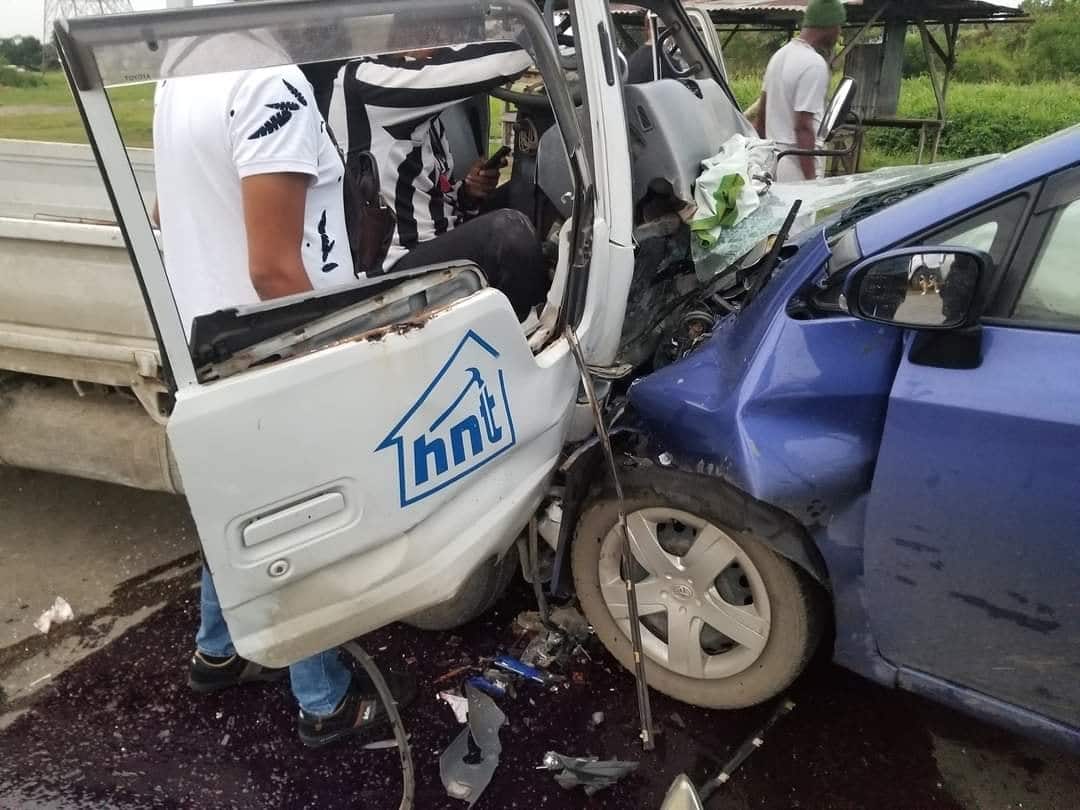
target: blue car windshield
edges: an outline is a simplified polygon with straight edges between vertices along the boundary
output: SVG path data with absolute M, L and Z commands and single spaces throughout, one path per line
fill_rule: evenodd
M 824 231 L 831 253 L 827 268 L 827 277 L 831 278 L 863 258 L 856 234 L 856 227 L 859 222 L 873 214 L 931 188 L 968 170 L 966 166 L 951 172 L 939 174 L 901 186 L 866 195 L 844 209 L 830 221 L 826 223 Z
M 843 210 L 835 220 L 826 226 L 826 237 L 830 243 L 839 238 L 845 231 L 854 227 L 858 222 L 879 211 L 933 187 L 966 171 L 967 166 L 953 172 L 941 174 L 922 180 L 915 181 L 904 186 L 891 188 L 862 197 Z

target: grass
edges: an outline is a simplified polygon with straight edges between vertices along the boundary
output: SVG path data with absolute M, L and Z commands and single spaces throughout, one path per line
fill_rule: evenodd
M 80 143 L 86 142 L 86 135 L 80 118 L 74 106 L 69 88 L 62 73 L 46 73 L 44 85 L 38 87 L 16 88 L 0 86 L 0 138 Z M 153 85 L 137 85 L 118 88 L 109 91 L 115 114 L 126 142 L 131 146 L 150 146 L 152 141 L 151 130 L 153 111 Z
M 949 108 L 950 121 L 945 130 L 940 158 L 947 159 L 1009 150 L 1080 121 L 1080 84 L 1062 82 L 1023 85 L 954 83 L 950 91 Z M 26 88 L 0 87 L 0 138 L 85 143 L 85 134 L 64 77 L 59 72 L 46 73 L 44 85 Z M 126 142 L 132 146 L 150 146 L 152 141 L 153 87 L 147 84 L 117 88 L 110 92 L 116 115 Z M 863 170 L 915 162 L 914 134 L 893 130 L 869 131 L 862 159 Z M 927 78 L 912 78 L 903 82 L 899 115 L 928 117 L 935 112 L 932 93 Z M 737 101 L 745 110 L 760 93 L 760 77 L 742 75 L 731 82 Z M 492 152 L 501 142 L 502 102 L 492 101 L 490 134 Z
M 946 123 L 938 159 L 946 160 L 1007 152 L 1080 122 L 1080 84 L 1065 81 L 1021 84 L 953 82 L 949 92 Z M 917 157 L 917 130 L 870 128 L 867 132 L 860 166 L 864 170 L 913 163 Z M 898 117 L 931 118 L 936 116 L 936 105 L 928 77 L 916 77 L 903 80 L 899 105 Z M 730 82 L 737 99 L 744 109 L 754 102 L 760 91 L 760 79 L 756 77 L 737 77 Z
M 86 135 L 64 76 L 56 71 L 45 75 L 45 84 L 39 87 L 19 88 L 0 86 L 0 138 L 71 143 L 86 143 Z M 152 145 L 153 85 L 136 85 L 115 88 L 109 92 L 115 114 L 128 146 L 147 147 Z M 492 152 L 501 144 L 503 103 L 492 99 L 490 137 Z

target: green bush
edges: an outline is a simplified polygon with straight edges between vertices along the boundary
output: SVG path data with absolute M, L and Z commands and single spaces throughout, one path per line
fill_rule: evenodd
M 975 83 L 995 82 L 1000 83 L 1011 83 L 1017 80 L 1021 72 L 1021 67 L 1017 60 L 994 45 L 974 43 L 963 43 L 959 48 L 953 75 L 953 79 L 960 82 Z
M 982 154 L 1006 152 L 1046 136 L 1080 121 L 1080 86 L 1072 81 L 1023 85 L 995 83 L 974 84 L 954 83 L 949 92 L 947 122 L 942 139 L 941 154 L 950 157 L 969 157 Z M 933 93 L 926 78 L 904 80 L 901 94 L 899 116 L 934 118 L 936 110 Z M 871 129 L 867 136 L 867 145 L 876 151 L 914 154 L 918 141 L 918 132 L 895 129 Z
M 909 33 L 905 39 L 903 74 L 905 78 L 925 75 L 928 71 L 926 56 L 921 37 L 918 33 Z
M 772 55 L 784 45 L 788 38 L 786 32 L 769 33 L 765 32 L 737 32 L 724 48 L 724 59 L 729 71 L 734 74 L 763 76 L 767 64 Z M 726 32 L 721 32 L 721 39 L 726 38 Z
M 732 90 L 739 104 L 740 108 L 744 110 L 754 103 L 759 96 L 762 88 L 762 80 L 760 76 L 748 75 L 733 76 L 729 82 Z
M 1026 46 L 1023 52 L 1026 72 L 1029 77 L 1041 79 L 1060 79 L 1080 75 L 1080 3 L 1069 3 L 1047 13 L 1037 13 L 1027 35 Z
M 0 64 L 0 86 L 12 87 L 17 88 L 38 87 L 45 84 L 45 80 L 39 73 L 31 71 L 21 71 L 9 65 L 4 64 Z

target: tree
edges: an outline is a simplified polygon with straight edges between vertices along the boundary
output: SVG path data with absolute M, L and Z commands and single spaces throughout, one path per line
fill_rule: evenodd
M 19 67 L 36 70 L 41 68 L 42 64 L 43 48 L 40 40 L 32 36 L 17 36 L 0 40 L 0 56 L 10 64 Z

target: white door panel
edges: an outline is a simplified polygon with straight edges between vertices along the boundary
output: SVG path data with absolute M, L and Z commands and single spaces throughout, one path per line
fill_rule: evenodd
M 527 453 L 513 453 L 463 488 L 460 495 L 407 532 L 368 552 L 349 557 L 305 580 L 291 582 L 269 595 L 224 611 L 237 649 L 244 656 L 271 666 L 284 665 L 405 617 L 425 607 L 444 602 L 468 584 L 468 576 L 479 563 L 505 551 L 541 503 L 563 445 L 561 425 L 538 438 Z
M 168 431 L 217 589 L 238 650 L 257 660 L 279 663 L 298 651 L 314 652 L 430 606 L 456 591 L 477 566 L 509 545 L 533 508 L 556 461 L 576 390 L 576 372 L 563 340 L 535 358 L 503 295 L 488 289 L 443 310 L 419 324 L 352 341 L 209 385 L 180 389 Z M 426 571 L 445 553 L 453 562 Z M 381 609 L 364 616 L 359 611 L 374 605 Z M 392 587 L 391 601 L 379 590 Z M 438 573 L 437 586 L 425 578 Z

